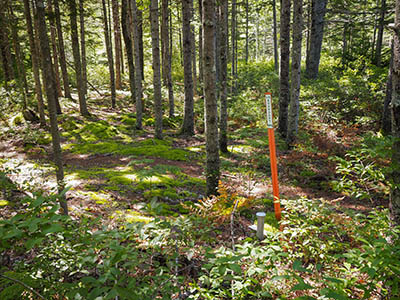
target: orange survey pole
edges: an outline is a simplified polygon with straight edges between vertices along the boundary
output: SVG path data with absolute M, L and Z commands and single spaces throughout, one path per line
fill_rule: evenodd
M 266 93 L 265 96 L 266 105 L 267 119 L 268 135 L 269 141 L 270 161 L 272 180 L 273 189 L 274 203 L 274 208 L 276 219 L 279 220 L 281 219 L 281 211 L 279 194 L 278 175 L 277 168 L 276 149 L 274 131 L 273 125 L 272 104 L 271 93 Z

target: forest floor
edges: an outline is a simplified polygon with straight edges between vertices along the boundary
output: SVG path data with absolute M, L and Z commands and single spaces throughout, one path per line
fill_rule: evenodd
M 118 219 L 136 220 L 148 218 L 152 203 L 161 204 L 160 215 L 176 215 L 187 212 L 187 206 L 197 202 L 205 197 L 204 163 L 205 159 L 205 140 L 201 133 L 192 137 L 178 136 L 179 119 L 164 119 L 164 140 L 153 139 L 154 119 L 145 114 L 144 129 L 139 131 L 135 129 L 135 115 L 123 95 L 119 95 L 117 109 L 110 109 L 107 100 L 93 98 L 89 103 L 92 115 L 88 118 L 80 117 L 76 103 L 67 99 L 63 100 L 64 114 L 59 116 L 59 126 L 61 131 L 66 185 L 70 187 L 67 197 L 71 215 L 92 214 L 109 220 Z M 336 173 L 336 163 L 334 157 L 342 157 L 359 142 L 364 129 L 356 126 L 335 128 L 321 123 L 315 122 L 301 125 L 299 137 L 295 146 L 289 151 L 283 141 L 277 136 L 277 147 L 280 193 L 282 199 L 320 199 L 344 207 L 366 212 L 375 206 L 388 206 L 388 197 L 374 197 L 374 201 L 359 200 L 348 194 L 335 192 L 332 188 L 332 181 L 339 180 L 341 175 Z M 221 183 L 229 192 L 250 199 L 248 215 L 260 209 L 273 212 L 267 130 L 253 125 L 241 126 L 235 123 L 229 134 L 229 153 L 221 155 Z M 19 186 L 32 192 L 55 191 L 56 185 L 52 160 L 51 139 L 49 133 L 35 125 L 13 119 L 13 126 L 0 139 L 0 161 L 4 169 L 12 170 L 10 179 Z M 5 216 L 11 206 L 2 206 L 0 214 Z

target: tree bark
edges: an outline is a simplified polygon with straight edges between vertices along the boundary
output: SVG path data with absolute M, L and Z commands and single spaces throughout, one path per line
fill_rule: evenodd
M 378 66 L 382 65 L 381 64 L 381 57 L 382 47 L 384 28 L 385 22 L 386 4 L 386 0 L 382 0 L 381 5 L 379 21 L 378 30 L 375 52 L 374 63 Z
M 29 0 L 24 0 L 24 12 L 26 23 L 30 49 L 32 62 L 32 67 L 34 76 L 35 88 L 35 93 L 36 95 L 39 114 L 39 119 L 41 127 L 45 127 L 46 123 L 44 109 L 43 98 L 40 77 L 40 73 L 38 57 L 38 50 L 36 47 L 35 38 L 33 29 L 31 13 Z
M 393 183 L 392 187 L 389 207 L 390 209 L 391 218 L 395 225 L 400 225 L 400 0 L 396 0 L 395 13 L 394 35 L 393 64 L 392 82 L 393 86 L 392 95 L 392 101 L 391 105 L 392 109 L 392 118 L 394 142 L 392 148 L 392 179 Z
M 133 35 L 134 45 L 135 67 L 135 87 L 136 109 L 136 129 L 142 130 L 142 116 L 143 112 L 142 99 L 142 72 L 140 50 L 140 46 L 139 23 L 142 21 L 138 17 L 137 13 L 138 13 L 136 2 L 136 0 L 131 0 L 131 7 L 133 22 Z
M 9 34 L 8 27 L 7 23 L 8 21 L 6 17 L 5 12 L 7 9 L 5 1 L 0 8 L 0 48 L 2 60 L 3 69 L 6 85 L 8 81 L 9 81 L 15 78 L 15 75 L 12 62 L 12 58 L 9 40 Z
M 54 72 L 57 89 L 58 97 L 62 97 L 62 93 L 61 86 L 59 70 L 57 42 L 57 35 L 55 21 L 55 15 L 53 9 L 51 0 L 50 2 L 49 0 L 48 5 L 49 22 L 50 30 L 50 35 L 52 48 L 53 60 Z M 58 109 L 59 105 L 57 105 L 57 111 Z M 59 110 L 58 113 L 60 113 Z
M 219 141 L 220 150 L 224 153 L 228 153 L 228 140 L 227 136 L 228 128 L 228 107 L 227 103 L 228 89 L 228 71 L 227 67 L 228 57 L 228 0 L 221 0 L 220 5 L 220 55 L 219 53 L 221 65 L 220 75 L 220 122 L 219 126 L 220 130 Z
M 18 27 L 18 22 L 14 14 L 12 3 L 8 3 L 9 17 L 11 28 L 12 37 L 16 61 L 17 79 L 18 85 L 20 89 L 23 96 L 23 109 L 25 110 L 27 107 L 27 96 L 29 92 L 26 76 L 25 66 L 22 57 L 23 53 L 21 53 L 21 49 L 19 40 Z
M 192 60 L 191 56 L 192 52 L 192 48 L 191 37 L 192 39 L 190 20 L 191 22 L 191 2 L 194 0 L 182 0 L 182 23 L 183 45 L 183 52 L 184 74 L 184 91 L 185 95 L 184 112 L 184 118 L 181 133 L 185 135 L 194 135 L 194 111 L 193 88 L 192 65 Z
M 107 14 L 107 9 L 105 0 L 102 0 L 103 10 L 103 18 L 104 32 L 108 63 L 110 80 L 111 96 L 112 108 L 115 108 L 116 104 L 116 91 L 115 82 L 114 65 L 112 49 L 111 40 L 111 35 L 109 29 L 110 23 L 109 25 Z
M 289 74 L 290 40 L 290 18 L 291 0 L 282 0 L 281 9 L 280 47 L 281 51 L 280 74 L 280 85 L 279 106 L 279 110 L 278 131 L 283 138 L 286 138 L 287 133 L 288 119 L 288 106 L 290 102 L 290 95 Z
M 199 30 L 198 44 L 199 46 L 199 82 L 201 87 L 200 90 L 200 94 L 203 95 L 203 86 L 202 82 L 204 77 L 203 66 L 203 49 L 202 45 L 203 41 L 203 31 L 202 26 L 200 23 Z M 199 8 L 199 12 L 200 20 L 202 20 L 202 0 L 199 0 L 198 2 Z
M 313 79 L 317 78 L 318 74 L 320 59 L 323 38 L 324 28 L 324 19 L 326 11 L 327 1 L 329 0 L 312 0 L 312 11 L 311 22 L 310 45 L 309 54 L 306 59 L 306 72 L 305 74 L 307 78 Z
M 67 68 L 66 58 L 65 54 L 64 41 L 62 28 L 59 7 L 59 0 L 53 0 L 56 22 L 58 41 L 58 50 L 60 58 L 60 65 L 63 79 L 64 95 L 67 98 L 72 98 L 70 90 L 68 73 Z
M 220 176 L 220 171 L 219 167 L 220 163 L 219 157 L 218 136 L 218 117 L 215 80 L 215 45 L 214 41 L 215 29 L 215 0 L 203 0 L 203 18 L 202 22 L 203 26 L 203 50 L 204 84 L 205 108 L 206 114 L 205 118 L 206 126 L 206 173 L 207 195 L 216 195 L 218 191 L 218 184 Z
M 56 100 L 57 96 L 56 89 L 56 84 L 54 78 L 54 69 L 52 65 L 50 49 L 45 20 L 45 6 L 43 0 L 35 0 L 38 25 L 38 29 L 40 41 L 41 55 L 42 64 L 44 71 L 45 80 L 46 84 L 45 89 L 47 97 L 51 129 L 53 152 L 53 157 L 56 168 L 56 175 L 58 187 L 58 192 L 61 193 L 65 187 L 62 155 L 60 143 L 60 138 L 57 121 L 56 108 Z M 59 199 L 63 214 L 68 215 L 68 208 L 65 196 L 63 196 Z
M 162 0 L 162 22 L 161 26 L 162 56 L 162 66 L 163 64 L 162 71 L 164 87 L 165 85 L 168 89 L 169 111 L 169 116 L 173 118 L 175 109 L 173 88 L 171 74 L 171 59 L 170 50 L 169 19 L 169 10 L 168 6 L 169 2 L 168 0 Z
M 158 0 L 151 0 L 150 11 L 151 34 L 152 40 L 152 60 L 153 76 L 154 98 L 155 124 L 155 137 L 158 139 L 162 139 L 162 116 L 163 112 L 162 110 L 161 87 L 160 60 L 160 52 L 159 43 L 160 45 L 159 36 L 159 21 L 158 4 Z
M 138 24 L 137 23 L 138 29 L 139 49 L 140 60 L 141 74 L 141 79 L 144 80 L 144 53 L 143 34 L 143 12 L 142 10 L 137 8 L 137 12 Z M 143 108 L 144 110 L 144 105 Z
M 272 10 L 273 8 L 273 34 L 274 52 L 274 62 L 275 70 L 278 74 L 279 72 L 279 61 L 278 50 L 277 33 L 276 6 L 276 0 L 273 0 L 272 5 L 273 5 Z
M 76 4 L 75 0 L 68 0 L 69 7 L 70 13 L 71 37 L 72 47 L 73 52 L 76 81 L 78 92 L 80 112 L 83 116 L 88 116 L 90 115 L 87 109 L 86 99 L 85 97 L 83 81 L 82 72 L 81 56 L 78 36 L 77 19 L 77 13 Z
M 81 46 L 80 44 L 81 49 L 82 69 L 82 77 L 83 83 L 82 81 L 85 98 L 87 95 L 88 88 L 87 77 L 87 66 L 86 51 L 86 47 L 85 34 L 86 36 L 85 30 L 84 9 L 84 0 L 79 0 L 79 7 L 80 27 L 80 40 Z
M 249 55 L 249 0 L 246 0 L 245 3 L 246 24 L 245 33 L 246 38 L 245 43 L 245 60 L 246 64 L 248 63 Z
M 235 66 L 236 62 L 236 56 L 237 54 L 235 50 L 236 50 L 236 12 L 237 2 L 236 0 L 232 0 L 231 23 L 231 74 L 232 78 L 231 85 L 231 90 L 232 94 L 235 94 L 236 90 L 236 82 L 235 77 L 236 79 L 236 72 L 235 74 L 236 68 Z
M 393 54 L 394 48 L 393 42 L 392 40 L 391 51 L 391 55 L 389 68 L 386 89 L 386 93 L 383 108 L 381 123 L 381 126 L 383 133 L 388 134 L 392 133 L 391 132 L 392 126 L 392 120 L 390 110 L 390 105 L 392 98 L 392 94 L 393 86 L 392 82 L 393 78 L 392 73 L 393 75 L 393 60 L 394 52 Z
M 116 76 L 115 79 L 116 85 L 116 89 L 121 89 L 121 66 L 122 60 L 121 51 L 122 46 L 121 39 L 121 32 L 119 18 L 119 7 L 118 0 L 112 0 L 113 25 L 114 31 L 114 36 L 115 58 L 115 72 Z
M 135 101 L 135 74 L 134 63 L 133 50 L 132 35 L 131 28 L 130 24 L 131 24 L 129 11 L 128 0 L 122 0 L 121 9 L 121 20 L 123 37 L 125 45 L 125 49 L 127 56 L 129 75 L 129 81 L 131 93 L 131 100 L 133 104 Z
M 299 99 L 300 89 L 301 56 L 302 42 L 303 18 L 302 13 L 303 15 L 303 0 L 294 0 L 293 17 L 292 45 L 291 89 L 290 96 L 289 114 L 288 125 L 287 142 L 289 145 L 293 144 L 298 132 L 299 111 L 300 107 Z

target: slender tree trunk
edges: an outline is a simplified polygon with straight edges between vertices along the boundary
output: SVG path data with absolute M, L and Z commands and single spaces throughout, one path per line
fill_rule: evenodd
M 203 18 L 202 22 L 203 26 L 203 34 L 204 38 L 203 43 L 203 54 L 204 78 L 205 106 L 206 114 L 205 118 L 206 126 L 206 173 L 207 195 L 216 195 L 220 176 L 220 171 L 219 167 L 220 163 L 219 157 L 218 136 L 218 117 L 215 80 L 215 46 L 214 42 L 215 28 L 215 0 L 203 0 Z
M 136 128 L 140 130 L 142 129 L 142 116 L 143 112 L 142 101 L 142 73 L 140 52 L 140 48 L 139 23 L 140 21 L 137 15 L 138 11 L 137 9 L 136 0 L 131 0 L 131 7 L 133 22 L 133 37 L 134 45 L 135 67 L 135 87 L 136 109 Z
M 144 80 L 144 54 L 143 35 L 143 12 L 141 9 L 137 9 L 138 26 L 139 42 L 139 47 L 140 53 L 139 51 L 140 59 L 140 63 L 142 80 Z M 143 108 L 144 110 L 144 105 Z
M 393 86 L 391 106 L 392 108 L 392 118 L 394 142 L 392 148 L 392 183 L 393 181 L 389 206 L 391 217 L 395 225 L 400 225 L 400 0 L 396 0 L 395 13 L 394 36 L 393 66 L 392 81 Z
M 89 114 L 87 107 L 84 89 L 82 71 L 81 56 L 78 36 L 77 17 L 77 13 L 76 4 L 75 0 L 68 0 L 69 7 L 70 13 L 71 37 L 73 54 L 76 79 L 79 100 L 80 112 L 83 116 L 88 116 Z
M 86 47 L 85 34 L 86 36 L 85 30 L 84 9 L 84 0 L 79 0 L 79 7 L 80 27 L 80 43 L 81 43 L 80 47 L 81 51 L 82 67 L 82 79 L 83 89 L 85 97 L 87 96 L 88 87 L 87 78 L 87 66 L 86 51 Z
M 290 97 L 290 102 L 288 120 L 288 125 L 287 142 L 289 145 L 293 144 L 298 132 L 299 111 L 300 105 L 299 101 L 300 87 L 301 58 L 302 39 L 303 21 L 303 4 L 303 0 L 294 1 L 293 15 L 292 48 L 291 86 Z
M 220 97 L 220 122 L 219 129 L 220 127 L 219 143 L 221 152 L 226 153 L 228 152 L 228 140 L 227 136 L 228 128 L 228 107 L 227 103 L 228 89 L 228 68 L 227 64 L 228 60 L 228 0 L 222 0 L 220 3 L 220 28 L 221 32 L 220 39 L 220 58 L 221 62 Z
M 58 40 L 58 50 L 60 58 L 60 65 L 63 79 L 64 95 L 67 98 L 72 98 L 69 85 L 69 81 L 67 67 L 65 52 L 64 43 L 63 33 L 62 28 L 60 15 L 59 4 L 58 0 L 52 0 L 54 5 L 57 32 Z
M 201 23 L 199 26 L 199 36 L 198 40 L 199 50 L 199 80 L 201 87 L 201 89 L 200 94 L 203 95 L 203 87 L 202 82 L 204 77 L 203 66 L 203 49 L 202 45 L 203 41 L 203 31 Z M 199 0 L 198 2 L 199 8 L 199 12 L 200 20 L 202 20 L 202 0 Z
M 192 53 L 192 58 L 193 76 L 193 92 L 195 96 L 197 93 L 197 72 L 196 53 L 196 49 L 195 28 L 193 24 L 191 27 L 191 35 Z
M 182 0 L 182 22 L 183 44 L 183 52 L 184 74 L 184 85 L 185 95 L 184 114 L 184 118 L 181 133 L 187 135 L 194 135 L 194 111 L 193 88 L 192 65 L 192 60 L 191 56 L 192 52 L 191 33 L 191 28 L 190 24 L 191 16 L 191 2 L 194 0 Z
M 128 67 L 129 73 L 129 79 L 131 94 L 131 100 L 133 104 L 135 101 L 135 76 L 134 63 L 133 50 L 132 35 L 131 28 L 130 24 L 131 24 L 129 11 L 128 0 L 122 0 L 121 9 L 121 17 L 122 31 L 125 45 L 125 49 L 127 56 Z
M 5 12 L 7 10 L 6 3 L 1 3 L 4 4 L 0 8 L 0 49 L 2 58 L 3 70 L 6 83 L 7 82 L 15 78 L 15 76 L 12 61 L 12 57 L 11 53 L 9 40 L 8 35 L 9 37 L 8 24 L 7 26 L 8 21 L 6 17 Z
M 153 76 L 154 98 L 154 102 L 155 120 L 156 118 L 155 127 L 155 137 L 158 139 L 162 139 L 162 117 L 163 113 L 162 106 L 161 85 L 160 62 L 160 56 L 159 25 L 158 0 L 151 0 L 150 11 L 151 34 L 152 38 L 152 60 Z
M 236 0 L 232 0 L 231 25 L 231 70 L 232 82 L 231 84 L 232 94 L 236 94 L 236 79 L 235 81 L 236 76 L 235 72 L 236 68 L 235 66 L 236 60 L 236 31 L 236 12 L 237 2 Z
M 50 0 L 47 7 L 48 9 L 49 18 L 50 32 L 51 44 L 52 48 L 53 60 L 54 72 L 57 89 L 57 93 L 58 97 L 62 97 L 61 83 L 60 81 L 59 66 L 58 61 L 59 61 L 58 57 L 57 40 L 57 35 L 55 21 L 55 15 L 53 10 L 52 3 Z M 57 113 L 61 113 L 58 110 L 58 108 L 61 106 L 57 105 L 57 112 Z
M 317 78 L 318 74 L 320 59 L 323 38 L 324 28 L 324 19 L 326 10 L 327 0 L 312 0 L 312 13 L 310 41 L 310 47 L 308 55 L 306 61 L 306 77 L 313 79 Z
M 11 25 L 11 30 L 12 36 L 15 55 L 16 61 L 16 68 L 18 75 L 17 81 L 22 94 L 24 99 L 23 104 L 24 111 L 27 107 L 27 96 L 29 92 L 28 86 L 26 78 L 26 73 L 21 51 L 18 32 L 18 22 L 14 14 L 13 10 L 12 3 L 8 3 L 9 14 L 9 18 Z
M 245 60 L 246 64 L 248 63 L 249 55 L 249 0 L 246 0 L 245 3 L 246 22 L 245 34 L 246 38 L 245 45 Z
M 394 45 L 392 40 L 391 51 L 391 55 L 389 68 L 386 89 L 386 93 L 383 108 L 381 123 L 382 130 L 384 134 L 389 134 L 391 133 L 392 125 L 392 120 L 390 110 L 390 105 L 392 98 L 392 94 L 393 86 L 392 82 L 393 78 L 392 73 L 393 75 L 393 60 L 394 52 L 393 54 L 394 48 L 393 50 Z
M 169 10 L 168 6 L 169 2 L 168 0 L 162 0 L 162 22 L 161 26 L 162 46 L 162 58 L 163 66 L 162 70 L 164 86 L 168 87 L 169 111 L 169 116 L 173 118 L 175 109 L 173 88 L 171 74 L 171 59 L 170 50 L 169 19 Z
M 119 18 L 119 7 L 118 0 L 112 0 L 113 25 L 114 31 L 114 36 L 115 58 L 115 63 L 116 85 L 116 89 L 121 89 L 121 65 L 122 61 L 121 50 L 122 46 L 121 39 L 121 32 Z
M 343 35 L 342 54 L 342 65 L 345 66 L 347 65 L 347 39 L 348 23 L 346 23 L 344 24 Z
M 25 17 L 30 49 L 32 62 L 32 67 L 34 76 L 35 88 L 35 93 L 36 95 L 39 114 L 39 118 L 41 127 L 45 127 L 46 125 L 43 100 L 41 84 L 40 77 L 40 73 L 38 57 L 38 52 L 36 46 L 33 28 L 32 21 L 30 6 L 30 0 L 24 0 L 24 13 Z
M 116 104 L 116 91 L 115 82 L 114 65 L 111 40 L 111 35 L 109 31 L 109 24 L 107 14 L 107 9 L 105 0 L 102 0 L 103 10 L 103 14 L 104 32 L 105 40 L 107 55 L 109 70 L 110 80 L 111 96 L 112 104 L 112 108 L 115 108 Z
M 45 20 L 45 6 L 43 0 L 35 0 L 38 24 L 38 29 L 40 41 L 42 66 L 43 66 L 46 85 L 45 87 L 49 111 L 51 130 L 53 149 L 53 157 L 56 168 L 56 175 L 59 194 L 63 191 L 65 187 L 62 155 L 60 143 L 60 138 L 57 121 L 56 110 L 56 100 L 57 96 L 56 89 L 56 84 L 54 78 L 54 69 L 52 65 L 50 49 Z M 60 205 L 64 214 L 68 216 L 68 208 L 65 196 L 61 196 L 60 199 Z
M 281 51 L 280 82 L 279 109 L 279 114 L 278 131 L 283 138 L 286 138 L 287 133 L 288 119 L 288 106 L 290 102 L 290 94 L 289 75 L 290 41 L 290 16 L 291 0 L 282 0 L 281 9 L 281 20 L 280 47 Z
M 381 56 L 382 48 L 383 36 L 385 21 L 385 14 L 387 9 L 386 6 L 386 0 L 382 0 L 381 5 L 379 23 L 378 28 L 378 32 L 376 44 L 375 54 L 374 61 L 377 66 L 381 66 Z
M 279 70 L 279 60 L 278 51 L 277 32 L 277 27 L 276 8 L 276 0 L 273 0 L 272 5 L 273 3 L 273 8 L 272 6 L 273 12 L 273 34 L 274 52 L 274 62 L 275 70 L 278 74 Z

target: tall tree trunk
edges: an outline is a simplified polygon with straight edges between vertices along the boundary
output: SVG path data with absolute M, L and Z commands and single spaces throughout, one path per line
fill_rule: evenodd
M 160 56 L 159 25 L 158 0 L 151 0 L 150 11 L 151 34 L 152 40 L 152 60 L 153 76 L 154 98 L 155 124 L 155 137 L 158 139 L 162 139 L 162 116 L 163 112 L 162 107 L 161 85 L 160 62 Z
M 55 14 L 57 31 L 58 41 L 58 50 L 60 58 L 60 65 L 63 79 L 64 95 L 67 98 L 72 98 L 70 90 L 68 73 L 65 53 L 64 42 L 62 27 L 61 22 L 59 4 L 59 0 L 52 0 L 54 5 Z
M 164 87 L 165 85 L 168 89 L 169 109 L 169 116 L 173 118 L 175 109 L 173 88 L 171 74 L 171 59 L 170 50 L 169 19 L 169 6 L 168 8 L 169 0 L 162 0 L 162 15 L 161 34 L 162 40 L 161 38 L 162 44 L 162 65 L 163 63 L 162 71 Z
M 391 49 L 391 55 L 387 81 L 386 88 L 386 93 L 383 108 L 381 123 L 381 126 L 383 133 L 388 134 L 392 133 L 391 132 L 392 126 L 392 120 L 390 110 L 390 105 L 392 98 L 392 94 L 393 86 L 392 82 L 393 78 L 392 73 L 393 75 L 393 59 L 394 53 L 393 55 L 394 48 L 393 50 L 394 45 L 392 40 Z
M 115 58 L 115 63 L 116 85 L 116 89 L 121 89 L 121 65 L 122 61 L 121 50 L 122 46 L 121 39 L 121 32 L 119 18 L 119 7 L 118 0 L 112 0 L 113 25 L 114 31 L 114 36 Z
M 85 30 L 84 9 L 84 0 L 79 0 L 79 7 L 80 27 L 80 43 L 81 43 L 80 47 L 81 51 L 82 67 L 82 77 L 83 83 L 82 81 L 85 98 L 87 95 L 88 88 L 87 77 L 87 66 L 86 51 L 86 47 L 85 34 L 86 36 Z
M 142 80 L 144 80 L 144 53 L 143 34 L 143 12 L 142 10 L 137 8 L 138 28 L 139 47 L 140 63 Z M 144 105 L 143 108 L 144 110 Z
M 206 173 L 207 195 L 216 195 L 220 176 L 220 171 L 219 167 L 220 163 L 219 157 L 218 136 L 218 117 L 215 80 L 215 45 L 214 41 L 215 29 L 215 0 L 203 0 L 203 18 L 202 22 L 203 26 L 203 48 L 204 84 L 205 108 L 206 114 L 205 118 L 206 126 Z
M 324 28 L 324 19 L 326 11 L 327 1 L 329 0 L 312 0 L 312 13 L 311 22 L 310 45 L 309 54 L 306 59 L 306 72 L 305 74 L 307 78 L 313 79 L 317 78 L 318 74 L 320 59 L 323 38 Z
M 53 157 L 56 168 L 56 176 L 59 194 L 65 189 L 62 155 L 60 143 L 60 138 L 57 121 L 56 110 L 56 100 L 57 96 L 56 85 L 54 78 L 54 69 L 52 65 L 50 49 L 45 20 L 45 6 L 43 0 L 35 0 L 38 25 L 38 29 L 40 41 L 42 66 L 43 66 L 46 85 L 45 88 L 47 98 L 51 129 L 53 152 Z M 64 214 L 68 216 L 68 208 L 65 196 L 61 196 L 60 199 L 60 205 Z
M 135 100 L 135 76 L 134 63 L 133 50 L 132 35 L 130 23 L 131 23 L 130 18 L 128 2 L 130 0 L 122 0 L 121 9 L 121 17 L 122 31 L 125 45 L 125 49 L 127 56 L 129 75 L 129 79 L 131 94 L 131 100 L 133 104 Z
M 48 4 L 49 23 L 50 27 L 50 32 L 51 44 L 52 48 L 53 60 L 54 72 L 57 89 L 57 93 L 58 97 L 62 97 L 61 83 L 60 81 L 59 66 L 58 61 L 59 61 L 58 57 L 57 40 L 57 35 L 55 21 L 55 17 L 51 1 L 49 1 Z M 57 105 L 57 113 L 61 113 L 58 110 L 59 105 Z
M 236 56 L 237 54 L 235 50 L 236 50 L 236 14 L 237 2 L 236 0 L 232 0 L 231 25 L 231 70 L 232 82 L 231 84 L 232 94 L 236 94 L 236 82 L 235 77 L 236 79 L 236 72 L 235 74 L 236 69 L 235 65 L 236 61 Z
M 15 55 L 16 61 L 16 68 L 18 76 L 17 79 L 18 85 L 23 96 L 23 109 L 25 110 L 27 107 L 27 96 L 29 92 L 28 86 L 26 78 L 26 73 L 21 51 L 18 32 L 18 22 L 14 14 L 13 10 L 12 3 L 8 3 L 9 17 L 10 22 L 11 26 L 11 30 Z
M 344 25 L 343 32 L 342 52 L 342 65 L 345 66 L 347 65 L 347 38 L 348 24 L 347 21 Z
M 0 48 L 2 60 L 3 70 L 6 83 L 7 82 L 15 78 L 15 75 L 12 62 L 12 57 L 11 53 L 9 40 L 8 21 L 5 14 L 7 10 L 6 4 L 7 3 L 3 2 L 0 8 Z
M 392 181 L 393 181 L 389 205 L 390 209 L 391 218 L 396 225 L 400 225 L 400 0 L 396 0 L 395 13 L 394 35 L 393 64 L 392 82 L 393 86 L 391 108 L 392 106 L 392 118 L 394 142 L 392 148 Z
M 382 49 L 383 35 L 385 22 L 386 4 L 386 0 L 382 0 L 381 5 L 379 21 L 378 30 L 375 53 L 374 62 L 377 66 L 381 66 L 381 55 Z
M 183 52 L 184 74 L 184 87 L 185 93 L 184 114 L 184 118 L 181 133 L 187 135 L 194 135 L 194 111 L 193 88 L 192 65 L 192 60 L 191 56 L 192 52 L 192 48 L 191 37 L 192 39 L 190 20 L 191 22 L 191 2 L 194 0 L 182 0 L 182 22 L 183 44 Z
M 245 34 L 246 38 L 245 45 L 245 60 L 246 64 L 248 63 L 249 55 L 249 0 L 246 0 L 245 3 L 246 22 Z
M 33 74 L 34 74 L 35 90 L 39 114 L 39 118 L 41 127 L 45 127 L 46 125 L 43 100 L 41 84 L 40 77 L 40 73 L 38 57 L 38 52 L 36 46 L 34 33 L 33 29 L 31 13 L 30 6 L 30 0 L 24 0 L 24 12 L 26 23 L 30 49 L 31 54 Z
M 278 74 L 279 70 L 279 61 L 278 50 L 277 33 L 276 6 L 276 0 L 273 0 L 272 4 L 273 4 L 272 10 L 273 8 L 273 34 L 274 52 L 274 62 L 275 70 Z
M 228 140 L 227 136 L 228 126 L 228 107 L 227 103 L 228 89 L 228 71 L 227 67 L 228 57 L 228 0 L 222 0 L 220 3 L 220 32 L 221 30 L 220 39 L 220 53 L 221 67 L 220 90 L 220 122 L 219 129 L 220 127 L 219 143 L 221 152 L 226 153 L 228 152 Z
M 89 114 L 87 107 L 84 89 L 82 71 L 81 56 L 78 36 L 77 19 L 77 11 L 76 4 L 75 0 L 68 0 L 69 8 L 70 12 L 71 38 L 73 54 L 76 79 L 79 100 L 80 112 L 83 116 L 88 116 Z
M 202 82 L 204 77 L 203 66 L 203 49 L 202 45 L 203 41 L 203 31 L 201 23 L 199 26 L 199 35 L 198 39 L 199 51 L 199 80 L 201 87 L 201 89 L 200 94 L 203 95 L 203 86 Z M 200 21 L 201 19 L 202 21 L 202 0 L 198 0 Z
M 300 105 L 299 101 L 300 87 L 301 57 L 302 40 L 303 18 L 302 13 L 303 15 L 303 0 L 294 0 L 293 17 L 292 46 L 291 88 L 290 95 L 290 102 L 288 120 L 288 125 L 287 142 L 290 146 L 294 141 L 297 135 L 298 129 L 299 111 Z
M 116 102 L 116 91 L 115 82 L 114 65 L 111 40 L 111 35 L 109 29 L 109 24 L 107 14 L 107 9 L 105 0 L 102 0 L 103 10 L 103 16 L 104 32 L 108 63 L 110 80 L 111 96 L 112 108 L 115 108 Z
M 193 78 L 193 92 L 195 96 L 197 93 L 197 72 L 196 53 L 196 41 L 195 36 L 196 38 L 195 32 L 195 28 L 193 24 L 191 27 L 191 35 L 192 53 L 192 64 L 193 72 L 192 70 Z
M 139 38 L 140 40 L 139 29 L 139 23 L 142 21 L 138 17 L 138 12 L 136 2 L 136 0 L 131 0 L 131 7 L 133 23 L 133 37 L 134 45 L 135 67 L 135 87 L 136 109 L 136 128 L 140 130 L 142 129 L 142 116 L 143 112 L 142 93 L 142 73 L 140 51 L 140 43 Z
M 279 107 L 279 114 L 278 131 L 283 138 L 286 138 L 287 133 L 288 119 L 288 106 L 290 102 L 289 70 L 290 50 L 290 18 L 291 0 L 282 0 L 281 8 L 281 12 L 280 41 L 281 57 L 280 66 L 280 84 Z

